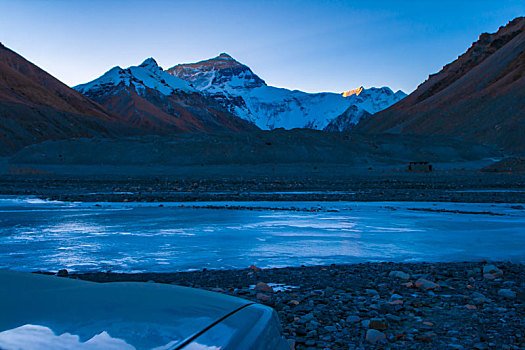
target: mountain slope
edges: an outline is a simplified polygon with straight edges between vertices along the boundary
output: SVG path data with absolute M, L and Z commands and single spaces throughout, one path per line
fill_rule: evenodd
M 214 131 L 242 131 L 256 129 L 253 125 L 241 119 L 235 117 L 214 100 L 202 94 L 186 82 L 163 71 L 151 57 L 140 65 L 127 68 L 114 67 L 99 78 L 85 84 L 75 86 L 74 89 L 82 93 L 120 116 L 125 122 L 134 127 L 153 133 L 164 135 L 175 132 Z
M 446 135 L 489 144 L 496 144 L 509 150 L 518 151 L 525 151 L 525 17 L 520 17 L 508 23 L 506 27 L 501 27 L 496 34 L 482 34 L 477 42 L 455 61 L 444 67 L 439 73 L 432 75 L 410 95 L 395 105 L 361 122 L 356 129 L 360 131 L 376 133 L 381 132 L 408 133 L 427 135 Z
M 344 131 L 346 132 L 352 130 L 359 120 L 366 118 L 373 115 L 365 110 L 361 109 L 354 105 L 351 105 L 348 109 L 335 119 L 331 120 L 324 130 L 332 132 Z
M 360 112 L 337 123 L 343 130 L 358 122 L 363 110 L 371 114 L 382 110 L 406 96 L 401 90 L 394 94 L 388 87 L 367 89 L 360 88 L 345 94 L 327 93 L 319 93 L 311 94 L 296 90 L 291 90 L 269 86 L 248 67 L 237 61 L 227 54 L 222 53 L 218 57 L 195 63 L 177 65 L 167 70 L 167 72 L 186 81 L 198 90 L 213 98 L 235 115 L 251 122 L 263 129 L 286 128 L 284 129 L 301 128 L 324 129 L 336 118 L 345 112 L 350 106 L 357 106 Z M 333 125 L 331 129 L 335 131 Z
M 77 137 L 108 136 L 117 133 L 118 119 L 101 106 L 78 93 L 19 55 L 0 44 L 0 155 L 6 155 L 27 145 L 48 140 L 54 140 Z

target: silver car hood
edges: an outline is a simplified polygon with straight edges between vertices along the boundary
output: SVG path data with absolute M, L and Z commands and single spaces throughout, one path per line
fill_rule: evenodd
M 96 283 L 57 277 L 2 270 L 0 276 L 0 348 L 8 348 L 10 343 L 24 339 L 33 340 L 32 349 L 38 348 L 39 340 L 57 341 L 52 347 L 43 343 L 41 348 L 61 348 L 60 344 L 66 345 L 70 342 L 78 342 L 79 346 L 67 346 L 67 348 L 94 349 L 172 349 L 186 342 L 225 317 L 251 304 L 249 301 L 220 294 L 201 290 L 165 284 L 124 282 L 114 283 Z

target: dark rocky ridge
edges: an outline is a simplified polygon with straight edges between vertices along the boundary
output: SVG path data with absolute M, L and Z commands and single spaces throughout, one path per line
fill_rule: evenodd
M 103 137 L 134 134 L 117 117 L 98 104 L 92 101 L 70 88 L 19 55 L 0 44 L 0 156 L 10 154 L 27 145 L 41 142 L 47 140 L 56 140 L 77 137 Z
M 525 192 L 522 187 L 525 180 L 525 173 L 482 173 L 470 170 L 438 170 L 434 173 L 409 173 L 404 165 L 401 169 L 377 166 L 360 168 L 350 165 L 317 163 L 313 164 L 229 165 L 203 166 L 199 165 L 171 167 L 143 166 L 62 166 L 8 165 L 8 174 L 0 175 L 0 194 L 20 196 L 35 195 L 41 198 L 68 201 L 103 202 L 170 202 L 203 201 L 409 201 L 500 203 L 515 203 L 517 211 L 525 201 Z
M 82 139 L 69 141 L 47 142 L 25 148 L 10 159 L 10 163 L 40 164 L 127 165 L 153 165 L 176 166 L 184 165 L 285 164 L 320 163 L 353 165 L 396 164 L 404 164 L 410 161 L 457 162 L 501 156 L 501 154 L 493 148 L 442 137 L 432 137 L 389 135 L 373 137 L 355 134 L 331 133 L 306 129 L 262 131 L 250 133 L 200 133 L 184 134 L 162 137 L 121 138 L 117 140 L 101 139 Z

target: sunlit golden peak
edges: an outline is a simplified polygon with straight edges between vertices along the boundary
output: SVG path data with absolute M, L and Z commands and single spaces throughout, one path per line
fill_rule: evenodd
M 355 94 L 357 97 L 364 89 L 364 87 L 362 86 L 358 88 L 352 90 L 346 91 L 342 93 L 343 97 L 347 97 Z

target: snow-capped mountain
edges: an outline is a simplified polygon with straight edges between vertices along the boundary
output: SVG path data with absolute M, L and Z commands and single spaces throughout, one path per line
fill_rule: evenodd
M 251 122 L 263 129 L 286 128 L 284 129 L 300 128 L 325 129 L 342 131 L 357 123 L 361 117 L 376 113 L 401 100 L 406 94 L 401 91 L 394 93 L 389 87 L 364 89 L 363 87 L 342 94 L 332 93 L 308 93 L 296 90 L 291 90 L 269 86 L 248 67 L 237 61 L 227 54 L 222 53 L 218 57 L 195 63 L 177 65 L 165 71 L 176 77 L 183 79 L 204 94 L 213 98 L 235 115 Z M 337 122 L 334 120 L 342 115 Z
M 161 69 L 153 58 L 148 58 L 143 63 L 138 66 L 134 66 L 124 69 L 118 66 L 111 69 L 100 77 L 88 83 L 75 86 L 74 89 L 84 94 L 97 90 L 101 90 L 106 87 L 119 85 L 121 83 L 128 87 L 132 85 L 135 87 L 136 91 L 142 94 L 148 88 L 156 90 L 165 95 L 168 95 L 177 91 L 194 92 L 196 91 L 190 84 L 183 80 L 166 73 Z
M 99 78 L 73 88 L 122 117 L 134 127 L 144 128 L 155 132 L 228 130 L 239 131 L 252 129 L 256 126 L 263 129 L 286 128 L 309 128 L 321 130 L 340 131 L 347 130 L 359 122 L 361 118 L 385 109 L 406 96 L 402 91 L 394 92 L 388 87 L 366 89 L 362 87 L 341 94 L 333 93 L 310 93 L 269 86 L 248 67 L 240 63 L 228 55 L 224 53 L 215 58 L 191 64 L 182 64 L 165 71 L 151 57 L 139 65 L 126 68 L 114 67 Z
M 344 131 L 348 131 L 356 125 L 359 120 L 366 118 L 372 115 L 372 114 L 363 109 L 360 108 L 356 105 L 351 105 L 347 110 L 337 117 L 331 120 L 328 124 L 323 130 L 333 132 Z
M 89 97 L 120 116 L 131 125 L 150 132 L 164 134 L 175 132 L 208 131 L 240 131 L 256 129 L 253 125 L 233 115 L 215 100 L 201 93 L 184 80 L 167 73 L 159 66 L 153 58 L 148 58 L 142 64 L 124 69 L 120 67 L 114 67 L 100 77 L 88 83 L 75 86 L 74 89 Z
M 251 69 L 235 60 L 229 55 L 225 53 L 221 53 L 218 57 L 212 59 L 190 64 L 181 64 L 168 69 L 167 72 L 173 75 L 191 83 L 194 87 L 200 91 L 215 92 L 220 92 L 226 86 L 233 88 L 255 88 L 267 85 L 264 81 L 251 71 Z
M 323 129 L 329 131 L 348 131 L 361 120 L 370 116 L 389 107 L 407 96 L 405 93 L 400 90 L 395 93 L 388 87 L 366 89 L 363 87 L 345 92 L 341 95 L 350 101 L 350 106 L 340 115 L 335 118 L 330 120 L 328 125 Z

